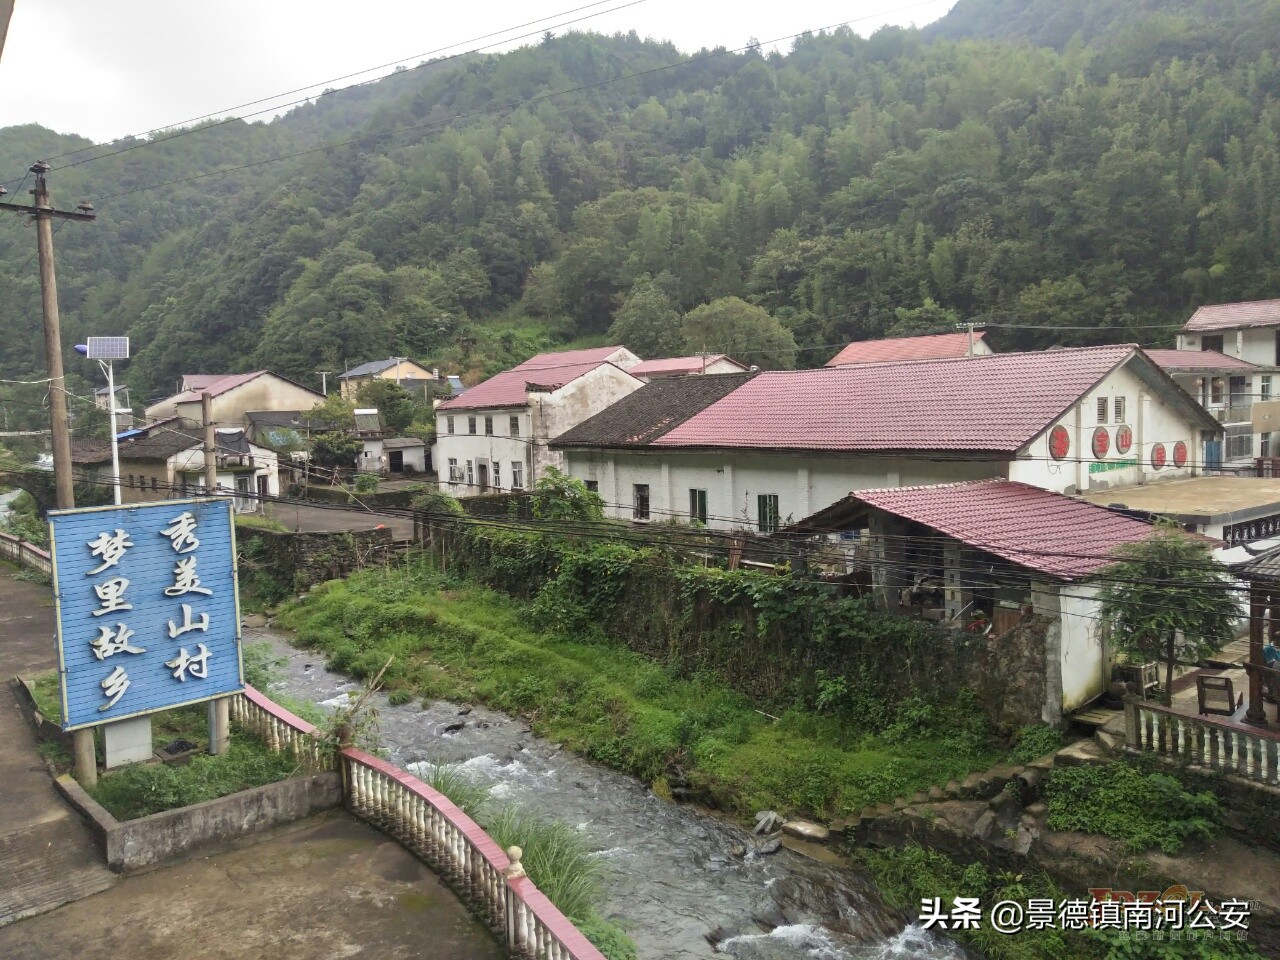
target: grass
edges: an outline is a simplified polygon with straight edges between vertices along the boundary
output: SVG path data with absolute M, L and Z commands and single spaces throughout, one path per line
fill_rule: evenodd
M 748 699 L 708 676 L 682 677 L 618 644 L 584 642 L 535 627 L 530 605 L 477 586 L 457 584 L 423 567 L 367 571 L 324 586 L 285 608 L 280 622 L 296 630 L 300 643 L 325 652 L 330 668 L 362 678 L 374 674 L 393 653 L 395 660 L 383 681 L 392 695 L 483 702 L 528 719 L 536 732 L 599 762 L 640 777 L 660 791 L 677 776 L 687 780 L 697 795 L 721 808 L 748 816 L 761 809 L 832 818 L 984 768 L 997 760 L 973 705 L 908 703 L 898 723 L 880 733 L 794 709 L 775 721 L 758 713 Z
M 119 820 L 129 820 L 226 796 L 233 793 L 286 779 L 296 773 L 296 762 L 288 754 L 271 751 L 262 740 L 244 730 L 233 728 L 232 742 L 227 753 L 219 756 L 196 755 L 183 765 L 153 764 L 132 764 L 103 775 L 90 791 L 93 798 Z
M 234 519 L 237 527 L 242 528 L 283 533 L 290 532 L 288 526 L 276 519 L 254 514 L 237 514 Z

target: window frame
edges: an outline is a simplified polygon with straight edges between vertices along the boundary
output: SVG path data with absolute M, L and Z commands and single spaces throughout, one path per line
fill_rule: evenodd
M 519 461 L 511 461 L 512 473 L 511 489 L 524 489 L 523 463 Z
M 446 423 L 446 431 L 448 435 L 455 435 L 455 421 L 454 416 L 450 415 L 445 417 Z
M 494 418 L 491 416 L 484 416 L 485 436 L 494 436 Z
M 1260 375 L 1259 386 L 1259 397 L 1261 401 L 1270 401 L 1272 398 L 1272 390 L 1273 384 L 1272 375 L 1268 374 Z
M 520 423 L 519 415 L 511 415 L 509 418 L 509 434 L 513 437 L 517 437 L 521 436 Z
M 1098 396 L 1095 401 L 1095 408 L 1097 423 L 1102 424 L 1106 424 L 1110 422 L 1108 416 L 1110 409 L 1109 397 L 1105 396 Z
M 775 533 L 780 528 L 780 496 L 775 493 L 757 494 L 757 527 L 760 533 Z
M 1123 396 L 1117 396 L 1112 399 L 1112 412 L 1113 422 L 1117 424 L 1122 424 L 1126 422 L 1127 408 L 1127 398 Z
M 708 521 L 708 491 L 704 488 L 689 488 L 689 511 L 690 521 L 706 526 Z
M 468 435 L 478 435 L 478 420 L 476 416 L 468 416 Z
M 459 483 L 462 479 L 462 470 L 457 457 L 450 457 L 447 462 L 448 478 L 448 483 Z
M 1221 334 L 1201 335 L 1200 348 L 1202 352 L 1213 351 L 1211 352 L 1225 353 L 1225 336 Z

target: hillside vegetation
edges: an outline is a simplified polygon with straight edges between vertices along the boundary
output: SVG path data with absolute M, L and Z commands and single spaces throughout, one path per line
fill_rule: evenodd
M 1280 295 L 1280 38 L 1279 1 L 1166 2 L 965 0 L 928 33 L 888 28 L 865 40 L 848 31 L 802 37 L 787 54 L 704 52 L 693 61 L 670 45 L 629 35 L 567 34 L 518 51 L 414 70 L 307 105 L 268 125 L 236 122 L 53 173 L 50 182 L 61 205 L 98 197 L 99 223 L 66 225 L 56 236 L 66 336 L 127 331 L 136 341 L 128 376 L 138 398 L 165 392 L 182 372 L 272 368 L 312 384 L 315 372 L 394 353 L 434 360 L 472 379 L 554 344 L 620 337 L 643 352 L 705 347 L 765 366 L 822 364 L 848 339 L 946 329 L 962 318 L 989 322 L 1002 348 L 1129 340 L 1162 345 L 1195 304 Z M 0 327 L 0 368 L 11 378 L 40 368 L 38 292 L 30 232 L 11 216 L 0 221 Z M 32 159 L 86 145 L 35 126 L 0 130 L 0 176 L 19 175 Z M 128 191 L 355 137 L 362 142 L 152 190 Z M 1049 31 L 1048 8 L 1072 14 L 1073 34 Z M 708 324 L 685 316 L 702 304 L 728 297 Z M 31 399 L 13 410 L 45 416 Z

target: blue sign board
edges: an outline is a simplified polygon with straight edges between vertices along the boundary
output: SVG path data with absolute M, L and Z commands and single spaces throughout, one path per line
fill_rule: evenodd
M 64 731 L 87 727 L 231 694 L 243 690 L 232 502 L 225 497 L 49 512 L 60 667 Z

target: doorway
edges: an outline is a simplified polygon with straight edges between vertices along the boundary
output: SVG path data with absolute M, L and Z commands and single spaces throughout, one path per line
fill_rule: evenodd
M 487 462 L 480 462 L 478 465 L 478 472 L 479 488 L 482 493 L 487 491 L 489 486 L 489 466 Z
M 403 451 L 395 450 L 388 452 L 388 460 L 389 472 L 394 473 L 402 473 L 404 469 L 404 456 Z

